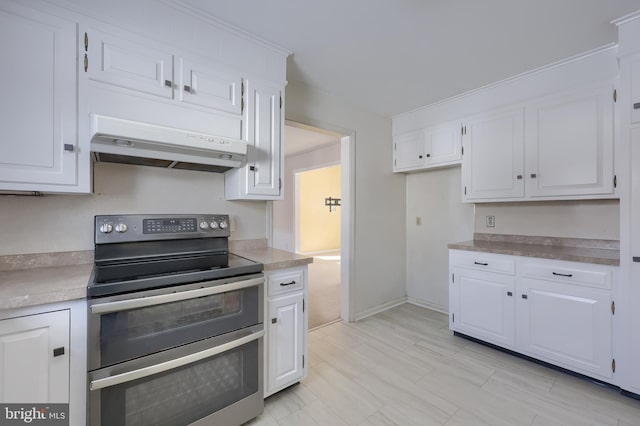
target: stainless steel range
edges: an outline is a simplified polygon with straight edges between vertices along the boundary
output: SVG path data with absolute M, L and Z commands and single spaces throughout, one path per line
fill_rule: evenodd
M 260 414 L 263 408 L 263 281 L 262 264 L 228 253 L 229 219 L 226 215 L 194 214 L 190 215 L 143 215 L 95 216 L 95 264 L 88 288 L 89 301 L 88 324 L 89 335 L 88 398 L 88 422 L 92 425 L 239 425 Z

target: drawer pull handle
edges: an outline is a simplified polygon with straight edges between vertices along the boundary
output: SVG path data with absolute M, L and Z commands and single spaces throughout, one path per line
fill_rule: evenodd
M 508 291 L 507 294 L 507 296 L 513 296 L 513 293 L 510 291 Z
M 640 102 L 636 103 L 634 103 L 633 106 L 634 109 L 640 109 Z
M 528 295 L 524 294 L 521 295 L 522 299 L 528 299 Z
M 295 279 L 290 282 L 286 283 L 280 283 L 280 286 L 286 286 L 295 285 L 296 283 Z
M 552 272 L 553 275 L 558 276 L 569 277 L 569 278 L 573 276 L 572 274 L 564 274 L 560 273 Z
M 272 318 L 271 321 L 272 324 L 276 324 L 277 322 L 277 318 Z
M 61 356 L 65 354 L 65 348 L 63 347 L 53 348 L 53 356 L 56 357 Z
M 474 261 L 474 264 L 477 265 L 484 266 L 488 266 L 488 263 L 485 263 Z

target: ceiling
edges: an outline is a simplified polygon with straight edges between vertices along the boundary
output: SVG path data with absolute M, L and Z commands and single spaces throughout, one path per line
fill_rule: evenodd
M 640 0 L 320 0 L 183 0 L 188 4 L 294 52 L 288 59 L 287 77 L 289 81 L 302 83 L 384 116 L 393 116 L 452 96 L 616 41 L 617 28 L 610 21 L 640 8 Z

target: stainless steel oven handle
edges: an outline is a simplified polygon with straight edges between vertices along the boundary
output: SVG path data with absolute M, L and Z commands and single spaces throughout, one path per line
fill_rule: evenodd
M 95 304 L 91 306 L 91 314 L 104 314 L 157 305 L 212 295 L 242 289 L 259 285 L 264 283 L 264 278 L 260 277 L 226 284 L 174 293 L 145 297 L 134 299 L 110 302 Z
M 258 330 L 248 335 L 218 346 L 175 359 L 139 369 L 99 379 L 93 380 L 89 383 L 89 389 L 92 391 L 128 382 L 170 370 L 208 358 L 233 349 L 263 337 L 265 333 L 264 330 Z

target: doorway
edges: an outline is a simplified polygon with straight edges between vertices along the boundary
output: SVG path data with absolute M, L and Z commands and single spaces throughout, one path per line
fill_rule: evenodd
M 312 329 L 340 319 L 350 320 L 350 307 L 349 286 L 352 231 L 351 184 L 353 136 L 303 124 L 287 121 L 284 129 L 285 189 L 283 200 L 270 203 L 270 238 L 272 247 L 314 257 L 314 263 L 309 265 L 309 328 Z

